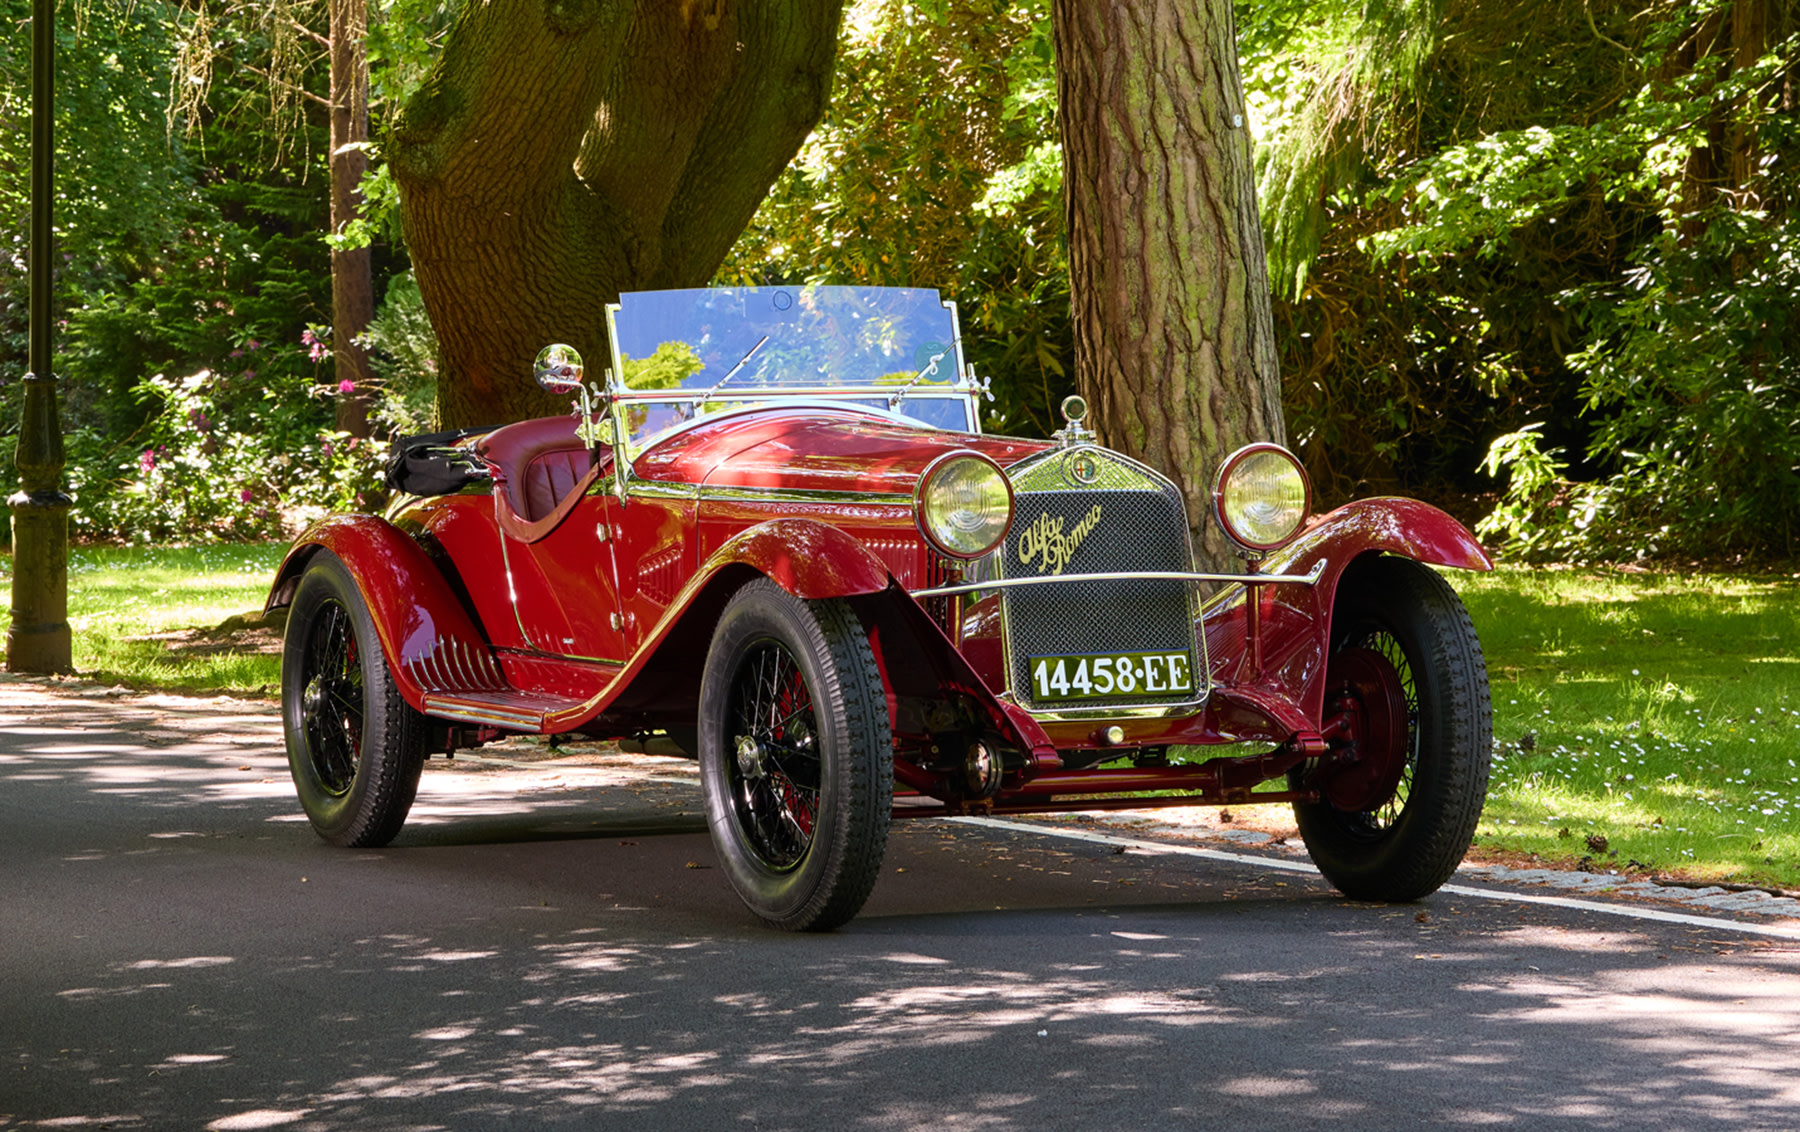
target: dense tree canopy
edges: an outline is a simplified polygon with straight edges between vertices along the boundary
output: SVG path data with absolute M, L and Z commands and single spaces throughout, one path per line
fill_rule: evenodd
M 1379 0 L 1273 0 L 1237 9 L 1248 124 L 1255 142 L 1286 423 L 1329 503 L 1367 491 L 1404 491 L 1448 502 L 1518 552 L 1557 557 L 1724 555 L 1792 558 L 1800 498 L 1800 339 L 1791 298 L 1800 284 L 1796 14 L 1778 0 Z M 368 330 L 377 433 L 431 425 L 440 364 L 460 347 L 436 342 L 424 306 L 445 304 L 442 265 L 485 252 L 429 216 L 466 215 L 479 233 L 551 229 L 527 220 L 566 205 L 575 219 L 520 278 L 568 292 L 705 280 L 937 285 L 960 303 L 970 356 L 999 392 L 990 427 L 1045 434 L 1075 372 L 1054 56 L 1049 0 L 860 0 L 805 9 L 838 28 L 762 76 L 803 91 L 751 175 L 707 196 L 706 131 L 735 128 L 708 115 L 744 73 L 718 61 L 708 13 L 736 19 L 734 4 L 670 4 L 663 23 L 633 24 L 612 4 L 548 9 L 512 30 L 548 51 L 520 98 L 587 85 L 611 93 L 543 126 L 564 156 L 512 180 L 539 214 L 470 197 L 453 172 L 506 151 L 477 144 L 484 97 L 476 41 L 449 52 L 457 6 L 440 0 L 369 0 L 372 211 L 347 236 L 371 244 L 380 314 Z M 60 350 L 78 530 L 153 533 L 269 531 L 296 506 L 351 506 L 370 463 L 334 431 L 328 262 L 326 0 L 89 0 L 62 28 Z M 6 459 L 24 347 L 26 8 L 24 0 L 12 4 L 0 51 L 0 189 L 13 250 L 0 274 L 0 455 Z M 630 69 L 573 64 L 611 26 L 633 47 L 679 25 L 693 109 L 682 132 L 652 140 L 610 131 Z M 548 336 L 592 343 L 593 310 L 561 309 L 505 346 L 506 358 L 457 369 L 523 383 L 522 362 Z M 630 150 L 670 157 L 641 185 L 606 158 Z M 424 206 L 414 248 L 400 232 L 397 181 Z M 833 62 L 832 99 L 809 134 Z M 469 324 L 445 308 L 439 331 Z

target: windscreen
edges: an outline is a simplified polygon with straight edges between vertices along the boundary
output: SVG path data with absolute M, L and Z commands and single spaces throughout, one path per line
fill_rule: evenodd
M 933 289 L 807 286 L 797 287 L 718 288 L 624 294 L 612 321 L 621 381 L 632 394 L 668 391 L 666 403 L 633 397 L 626 422 L 637 443 L 690 419 L 774 396 L 816 395 L 897 413 L 938 428 L 971 428 L 969 397 L 959 390 L 955 318 Z

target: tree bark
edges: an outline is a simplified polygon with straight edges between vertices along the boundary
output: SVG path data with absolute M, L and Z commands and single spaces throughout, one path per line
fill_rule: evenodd
M 330 136 L 331 230 L 336 235 L 361 214 L 360 182 L 368 166 L 368 69 L 364 44 L 367 32 L 366 0 L 329 0 L 330 64 Z M 333 306 L 332 350 L 340 389 L 336 402 L 336 428 L 358 437 L 370 436 L 367 413 L 371 376 L 367 353 L 358 341 L 375 314 L 370 249 L 366 246 L 352 250 L 334 250 L 331 255 Z M 344 381 L 351 382 L 350 392 L 342 392 Z
M 439 411 L 443 427 L 495 423 L 566 410 L 566 404 L 537 390 L 530 377 L 530 360 L 548 342 L 568 342 L 597 368 L 605 360 L 604 307 L 623 291 L 703 285 L 711 278 L 772 184 L 825 110 L 843 0 L 669 0 L 494 0 L 465 7 L 432 74 L 401 114 L 389 149 L 416 277 L 440 343 Z
M 1265 254 L 1258 214 L 1230 0 L 1054 0 L 1052 11 L 1064 160 L 1077 387 L 1090 402 L 1102 441 L 1165 472 L 1185 494 L 1199 562 L 1218 568 L 1230 564 L 1232 548 L 1209 522 L 1211 475 L 1224 455 L 1253 440 L 1286 441 Z

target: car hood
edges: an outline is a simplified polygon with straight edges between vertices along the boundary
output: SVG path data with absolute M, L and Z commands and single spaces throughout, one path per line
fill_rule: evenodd
M 980 436 L 887 422 L 855 411 L 813 406 L 805 408 L 776 408 L 735 414 L 681 431 L 653 445 L 634 462 L 634 473 L 645 480 L 730 487 L 911 495 L 921 472 L 935 459 L 948 452 L 968 449 L 983 453 L 1004 468 L 1049 446 L 1047 442 Z

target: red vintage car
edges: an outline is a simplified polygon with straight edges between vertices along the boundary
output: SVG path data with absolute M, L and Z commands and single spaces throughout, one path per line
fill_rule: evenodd
M 1462 860 L 1484 803 L 1491 744 L 1489 692 L 1481 648 L 1464 607 L 1432 566 L 1485 571 L 1491 563 L 1470 532 L 1442 512 L 1408 499 L 1367 499 L 1315 518 L 1300 462 L 1277 445 L 1249 445 L 1218 468 L 1209 516 L 1243 551 L 1238 574 L 1196 572 L 1183 497 L 1163 474 L 1096 444 L 1078 397 L 1064 407 L 1068 425 L 1051 441 L 984 436 L 978 411 L 985 389 L 963 359 L 955 308 L 930 290 L 813 286 L 627 293 L 608 313 L 611 370 L 595 390 L 569 347 L 547 347 L 537 365 L 540 384 L 579 399 L 572 414 L 399 445 L 388 512 L 327 518 L 297 541 L 274 581 L 269 607 L 289 606 L 282 688 L 288 755 L 302 805 L 321 837 L 344 846 L 380 846 L 402 828 L 425 758 L 522 732 L 616 739 L 624 750 L 696 757 L 712 836 L 726 877 L 755 915 L 783 929 L 829 929 L 856 915 L 874 886 L 893 818 L 1287 801 L 1322 873 L 1353 898 L 1410 901 L 1436 890 Z

